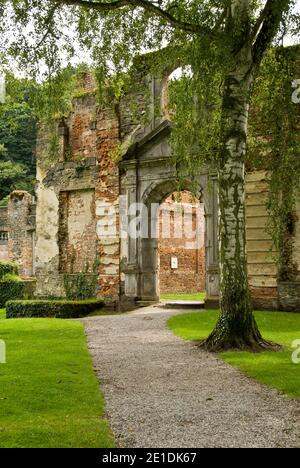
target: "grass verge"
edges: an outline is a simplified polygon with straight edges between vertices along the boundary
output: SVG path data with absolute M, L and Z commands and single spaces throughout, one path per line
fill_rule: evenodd
M 35 448 L 86 448 L 113 447 L 113 441 L 108 423 L 104 417 L 104 401 L 99 389 L 98 381 L 93 371 L 91 359 L 87 349 L 83 326 L 80 322 L 51 319 L 23 319 L 3 320 L 6 313 L 2 310 L 0 314 L 0 339 L 5 341 L 7 350 L 7 364 L 0 364 L 0 447 L 10 448 L 14 447 Z
M 206 293 L 204 292 L 200 292 L 200 293 L 176 294 L 168 294 L 168 293 L 160 295 L 160 299 L 169 300 L 175 300 L 198 301 L 204 301 L 206 296 Z
M 219 354 L 220 358 L 229 364 L 235 366 L 245 374 L 268 386 L 275 388 L 293 398 L 300 398 L 300 364 L 294 364 L 291 357 L 295 349 L 291 348 L 294 340 L 300 339 L 300 314 L 296 314 L 279 312 L 256 312 L 255 314 L 260 330 L 265 338 L 283 345 L 283 350 L 279 352 L 267 352 L 256 354 L 245 352 L 228 352 Z M 212 330 L 216 322 L 218 315 L 218 311 L 204 311 L 206 312 L 191 313 L 175 316 L 169 319 L 168 324 L 171 330 L 178 336 L 187 340 L 200 340 L 206 338 Z

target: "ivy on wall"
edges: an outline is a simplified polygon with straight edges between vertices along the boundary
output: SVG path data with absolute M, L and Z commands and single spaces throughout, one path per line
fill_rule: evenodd
M 97 270 L 100 263 L 97 258 L 92 266 L 92 272 L 88 261 L 84 266 L 83 271 L 74 274 L 74 267 L 75 259 L 73 256 L 71 264 L 71 272 L 63 274 L 66 298 L 70 300 L 81 300 L 94 298 L 96 295 L 98 283 L 98 279 Z
M 267 205 L 270 216 L 268 229 L 273 241 L 273 249 L 278 264 L 279 274 L 279 279 L 283 281 L 291 281 L 295 279 L 297 268 L 293 261 L 295 225 L 297 220 L 295 211 L 296 203 L 300 193 L 300 144 L 299 121 L 299 106 L 294 103 L 292 99 L 293 90 L 292 85 L 293 81 L 300 77 L 299 46 L 287 48 L 279 47 L 268 52 L 256 84 L 252 108 L 252 118 L 250 122 L 250 133 L 248 153 L 248 164 L 251 169 L 264 169 L 268 172 L 269 190 Z

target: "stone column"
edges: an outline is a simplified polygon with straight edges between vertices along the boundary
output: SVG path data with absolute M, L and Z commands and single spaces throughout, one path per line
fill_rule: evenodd
M 58 127 L 58 143 L 59 161 L 63 162 L 66 158 L 67 148 L 68 150 L 69 131 L 68 127 L 66 123 L 65 119 L 62 119 L 59 124 Z
M 126 185 L 127 207 L 127 261 L 124 267 L 125 279 L 125 295 L 129 297 L 136 298 L 138 295 L 138 260 L 136 232 L 134 228 L 134 223 L 137 215 L 136 211 L 137 193 L 137 160 L 133 160 L 126 164 Z
M 139 297 L 142 302 L 155 302 L 159 300 L 158 291 L 158 279 L 159 274 L 158 265 L 158 231 L 157 229 L 159 213 L 159 203 L 154 203 L 144 207 L 147 211 L 143 217 L 143 222 L 148 224 L 143 226 L 139 243 L 139 288 Z
M 214 176 L 211 181 L 211 190 L 206 192 L 206 209 L 205 220 L 206 224 L 205 243 L 206 250 L 205 254 L 206 258 L 206 298 L 205 305 L 207 308 L 218 307 L 219 301 L 219 275 L 218 252 L 218 195 L 217 180 Z

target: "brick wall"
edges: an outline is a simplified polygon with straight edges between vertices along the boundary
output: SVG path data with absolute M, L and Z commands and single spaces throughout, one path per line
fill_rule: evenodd
M 80 158 L 95 157 L 96 147 L 97 133 L 95 130 L 95 123 L 97 118 L 96 113 L 96 101 L 94 96 L 87 96 L 73 99 L 73 111 L 68 119 L 69 137 L 69 148 L 68 150 L 67 159 L 76 160 Z
M 99 271 L 99 289 L 107 303 L 118 301 L 120 289 L 120 249 L 119 226 L 119 196 L 120 186 L 118 165 L 111 156 L 113 151 L 119 143 L 119 120 L 114 105 L 110 109 L 98 107 L 97 112 L 96 139 L 96 149 L 98 165 L 98 174 L 96 182 L 96 216 L 98 241 Z M 110 229 L 108 233 L 103 229 L 103 224 L 109 223 Z
M 69 146 L 67 150 L 67 158 L 73 161 L 83 158 L 96 158 L 96 166 L 94 186 L 94 195 L 91 206 L 88 210 L 92 216 L 85 234 L 81 239 L 76 241 L 78 246 L 77 250 L 82 252 L 81 259 L 79 254 L 76 268 L 79 269 L 86 250 L 90 246 L 96 245 L 96 252 L 92 256 L 99 261 L 98 271 L 99 285 L 99 292 L 105 299 L 107 303 L 117 301 L 119 296 L 120 284 L 120 242 L 118 234 L 119 172 L 117 163 L 113 161 L 111 154 L 119 142 L 119 117 L 116 103 L 112 102 L 110 107 L 96 104 L 95 95 L 95 82 L 89 73 L 81 77 L 80 87 L 84 94 L 80 97 L 74 98 L 72 112 L 67 122 L 69 133 Z M 73 215 L 69 211 L 68 230 L 72 237 L 76 236 L 71 227 L 76 225 L 78 206 L 81 202 L 79 194 L 68 197 L 72 207 Z M 65 249 L 61 249 L 61 256 L 68 257 L 62 261 L 70 264 L 70 259 L 74 253 L 74 248 L 69 246 Z M 115 232 L 106 233 L 102 225 L 108 219 Z M 72 221 L 69 217 L 74 216 Z
M 95 195 L 93 190 L 77 190 L 79 191 L 60 192 L 60 221 L 59 232 L 60 240 L 59 244 L 60 252 L 60 272 L 78 273 L 81 272 L 92 272 L 95 265 L 96 257 L 96 246 L 97 242 L 96 237 L 95 210 Z
M 160 212 L 160 228 L 159 251 L 159 281 L 160 293 L 188 293 L 205 291 L 205 261 L 204 238 L 204 210 L 203 205 L 191 199 L 191 195 L 185 191 L 180 194 L 174 193 L 161 205 Z M 172 268 L 171 261 L 175 257 L 178 263 L 178 268 Z

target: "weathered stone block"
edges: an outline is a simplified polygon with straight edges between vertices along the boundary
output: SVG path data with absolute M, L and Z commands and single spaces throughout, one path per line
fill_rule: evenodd
M 278 282 L 278 286 L 279 306 L 280 310 L 287 311 L 300 312 L 300 281 L 298 282 Z

